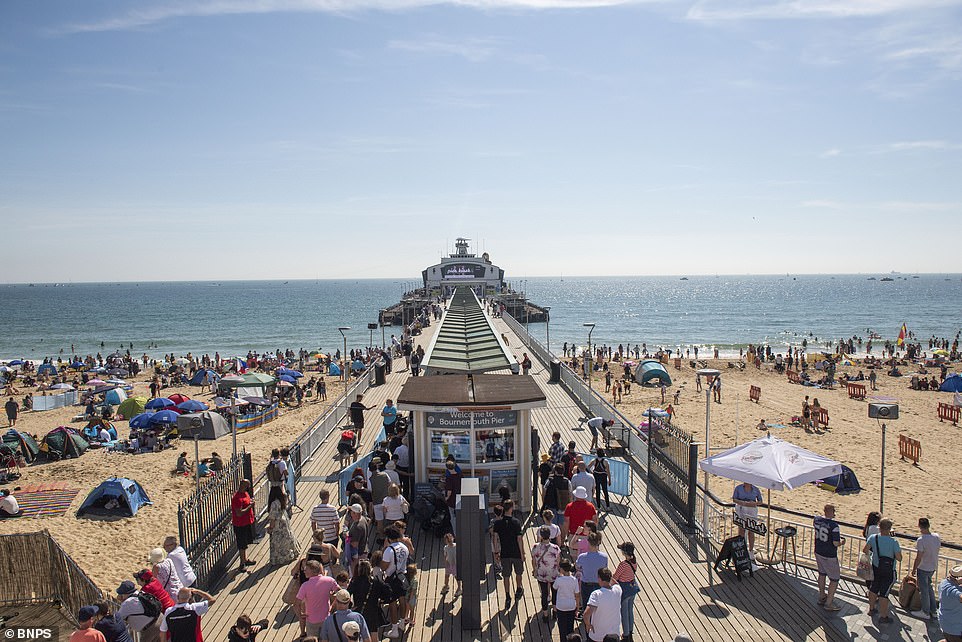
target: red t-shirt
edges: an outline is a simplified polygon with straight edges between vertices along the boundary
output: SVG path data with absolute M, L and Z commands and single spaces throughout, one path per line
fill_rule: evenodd
M 252 506 L 253 502 L 250 496 L 247 492 L 238 492 L 233 495 L 231 502 L 231 521 L 234 526 L 247 526 L 255 523 L 255 515 L 253 509 L 242 512 L 245 508 Z
M 176 605 L 175 603 L 166 590 L 162 586 L 156 578 L 145 584 L 141 589 L 142 592 L 156 597 L 160 601 L 162 609 L 165 610 Z
M 588 520 L 594 519 L 597 511 L 591 503 L 585 500 L 577 499 L 567 505 L 564 511 L 564 515 L 569 521 L 569 531 L 572 532 L 579 528 Z

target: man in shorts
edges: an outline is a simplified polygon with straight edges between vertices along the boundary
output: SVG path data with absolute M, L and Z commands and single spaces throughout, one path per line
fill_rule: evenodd
M 503 517 L 495 522 L 491 528 L 499 540 L 501 549 L 501 560 L 505 593 L 505 608 L 510 607 L 512 595 L 510 591 L 512 570 L 516 577 L 516 585 L 515 598 L 520 598 L 523 593 L 522 583 L 525 555 L 525 548 L 523 542 L 523 528 L 520 521 L 513 516 L 514 504 L 513 500 L 509 499 L 502 503 L 504 513 Z
M 757 520 L 758 514 L 758 507 L 762 502 L 762 496 L 760 490 L 749 482 L 745 482 L 735 487 L 732 498 L 735 508 L 736 514 L 743 519 Z M 753 555 L 755 532 L 749 529 L 747 532 L 747 542 L 749 554 Z M 739 525 L 738 530 L 738 536 L 746 537 L 746 530 L 744 526 Z
M 840 567 L 837 554 L 839 548 L 844 545 L 846 539 L 841 537 L 839 524 L 834 520 L 835 514 L 835 506 L 827 503 L 824 507 L 822 516 L 815 515 L 813 522 L 815 538 L 815 554 L 818 571 L 818 585 L 819 593 L 818 604 L 829 611 L 839 611 L 841 607 L 834 601 L 834 597 L 840 577 Z M 825 590 L 826 576 L 828 580 L 828 590 Z

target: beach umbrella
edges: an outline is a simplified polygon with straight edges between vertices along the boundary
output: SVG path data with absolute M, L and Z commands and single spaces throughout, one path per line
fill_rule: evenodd
M 99 367 L 94 367 L 89 369 L 88 372 L 101 373 L 106 373 L 106 369 L 98 366 Z
M 812 482 L 842 473 L 842 464 L 838 462 L 768 434 L 760 438 L 703 459 L 698 463 L 701 469 L 711 474 L 741 482 L 747 482 L 768 490 L 768 529 L 770 538 L 771 522 L 771 490 L 790 490 Z
M 296 380 L 294 377 L 289 375 L 283 374 L 278 377 L 279 380 L 284 383 L 293 384 Z
M 124 358 L 125 355 L 120 352 L 115 352 L 106 357 L 109 359 L 120 359 Z
M 106 383 L 111 384 L 119 385 L 123 386 L 124 385 L 128 385 L 126 381 L 122 380 L 123 379 L 111 378 L 113 379 L 108 379 Z
M 790 490 L 813 481 L 841 473 L 841 463 L 830 459 L 779 438 L 768 435 L 706 458 L 699 462 L 699 467 L 708 473 L 771 490 Z
M 0 366 L 0 372 L 13 372 L 13 370 L 7 366 L 3 365 L 4 366 Z
M 132 417 L 129 421 L 130 427 L 135 428 L 142 429 L 148 427 L 148 421 L 154 413 L 152 412 L 145 412 Z
M 942 356 L 948 356 L 949 354 L 950 353 L 946 350 L 942 349 L 935 349 L 937 350 L 933 350 L 933 355 Z
M 171 425 L 176 424 L 177 420 L 180 414 L 170 409 L 164 409 L 153 414 L 148 418 L 147 423 L 148 426 Z
M 70 368 L 77 369 L 81 369 L 83 368 L 85 364 L 84 363 L 79 361 L 76 361 L 70 364 Z
M 57 390 L 74 390 L 73 386 L 69 384 L 65 383 L 61 383 L 50 386 L 50 389 Z
M 287 368 L 278 368 L 277 373 L 282 380 L 285 375 L 294 379 L 303 377 L 304 376 L 301 372 Z
M 89 392 L 93 394 L 101 394 L 113 390 L 117 388 L 117 386 L 112 384 L 106 384 L 100 385 L 93 387 Z
M 89 380 L 88 381 L 86 385 L 91 387 L 95 387 L 101 385 L 106 385 L 106 382 L 98 378 L 93 379 Z
M 173 393 L 175 394 L 168 395 L 168 399 L 170 399 L 175 404 L 179 404 L 184 402 L 190 400 L 189 396 L 178 393 Z
M 189 399 L 176 405 L 178 409 L 185 412 L 199 412 L 208 410 L 208 406 L 204 403 L 196 400 Z
M 250 396 L 242 398 L 252 405 L 267 407 L 271 406 L 272 402 L 266 398 L 254 396 Z
M 160 397 L 149 400 L 145 405 L 145 408 L 149 410 L 162 410 L 176 405 L 176 403 L 170 399 L 166 398 L 158 398 Z
M 130 373 L 126 370 L 121 368 L 115 368 L 107 370 L 107 374 L 115 376 L 126 376 Z
M 283 380 L 278 382 L 277 386 L 280 388 L 290 388 L 294 387 L 294 384 L 285 380 Z
M 19 359 L 15 359 L 8 362 L 7 361 L 7 365 L 12 366 L 18 366 L 23 365 L 24 361 Z

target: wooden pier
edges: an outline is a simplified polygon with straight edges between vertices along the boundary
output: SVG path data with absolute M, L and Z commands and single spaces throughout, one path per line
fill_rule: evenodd
M 844 581 L 836 598 L 844 607 L 839 613 L 830 613 L 817 606 L 813 574 L 805 570 L 795 573 L 764 567 L 738 583 L 731 572 L 714 573 L 701 550 L 666 517 L 657 496 L 649 495 L 639 468 L 633 468 L 633 495 L 625 498 L 613 498 L 611 510 L 601 512 L 602 549 L 615 566 L 620 559 L 616 544 L 631 540 L 636 547 L 642 591 L 635 599 L 635 641 L 671 641 L 681 631 L 697 641 L 853 640 L 858 639 L 915 640 L 939 639 L 934 628 L 930 639 L 924 623 L 895 612 L 896 622 L 879 631 L 868 616 L 862 587 Z M 408 529 L 416 547 L 415 559 L 420 571 L 416 622 L 403 639 L 417 642 L 558 640 L 556 627 L 541 620 L 538 585 L 530 574 L 530 547 L 535 542 L 534 527 L 542 521 L 524 514 L 526 543 L 529 549 L 523 597 L 506 607 L 502 583 L 489 568 L 482 596 L 482 630 L 462 631 L 460 620 L 460 603 L 451 592 L 441 595 L 444 576 L 441 541 L 415 523 Z M 294 611 L 280 601 L 290 577 L 288 568 L 267 567 L 269 543 L 266 538 L 248 551 L 258 563 L 250 574 L 225 577 L 215 605 L 203 620 L 204 637 L 213 641 L 224 640 L 237 617 L 245 613 L 255 621 L 267 617 L 271 627 L 258 635 L 258 642 L 291 642 L 300 636 Z M 585 430 L 577 430 L 583 411 L 562 386 L 548 383 L 549 371 L 546 364 L 536 364 L 532 371 L 547 397 L 547 407 L 534 410 L 534 423 L 545 451 L 553 431 L 560 431 L 564 442 L 575 440 L 581 452 L 587 452 L 591 435 Z M 303 549 L 310 541 L 310 510 L 321 487 L 336 491 L 335 433 L 305 466 L 297 493 L 303 512 L 295 512 L 292 524 Z M 380 424 L 379 410 L 386 398 L 395 399 L 408 375 L 399 359 L 386 384 L 367 391 L 364 403 L 376 407 L 367 414 L 364 449 L 365 453 Z M 508 337 L 510 346 L 520 358 L 521 343 L 503 321 L 495 320 L 496 327 Z M 415 339 L 426 346 L 438 324 Z

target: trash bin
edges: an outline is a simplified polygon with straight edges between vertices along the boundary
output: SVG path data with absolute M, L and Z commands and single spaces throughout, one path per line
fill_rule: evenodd
M 561 380 L 561 363 L 558 359 L 553 359 L 550 364 L 550 374 L 549 383 L 554 384 L 559 384 Z
M 375 364 L 374 371 L 374 380 L 373 385 L 376 386 L 384 385 L 386 381 L 386 365 L 382 362 L 378 362 L 380 363 Z

